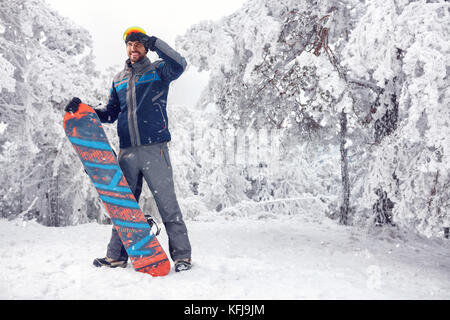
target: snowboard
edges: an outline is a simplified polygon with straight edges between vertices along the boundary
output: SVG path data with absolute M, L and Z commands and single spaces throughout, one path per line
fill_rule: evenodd
M 66 112 L 63 123 L 66 134 L 83 164 L 86 171 L 94 185 L 120 237 L 135 270 L 155 276 L 163 276 L 168 274 L 170 270 L 170 263 L 167 256 L 156 237 L 153 233 L 130 188 L 125 178 L 105 133 L 100 120 L 94 110 L 86 104 L 80 104 L 76 113 Z

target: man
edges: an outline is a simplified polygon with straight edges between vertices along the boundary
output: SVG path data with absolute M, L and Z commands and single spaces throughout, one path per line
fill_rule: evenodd
M 175 195 L 172 170 L 167 143 L 171 138 L 168 126 L 168 121 L 166 105 L 170 82 L 178 78 L 184 71 L 187 63 L 183 57 L 161 40 L 153 36 L 148 36 L 143 29 L 133 27 L 125 30 L 124 37 L 128 59 L 125 64 L 125 68 L 114 77 L 108 103 L 104 110 L 95 110 L 102 122 L 111 123 L 118 120 L 117 130 L 120 142 L 120 149 L 118 160 L 125 177 L 138 202 L 142 188 L 142 182 L 144 177 L 153 194 L 169 238 L 169 252 L 175 264 L 175 271 L 189 270 L 191 266 L 191 248 L 185 224 Z M 107 248 L 107 256 L 103 258 L 94 259 L 94 265 L 98 267 L 126 267 L 128 256 L 115 228 L 113 228 L 112 235 Z M 79 98 L 74 98 L 66 107 L 66 111 L 76 112 L 80 102 Z M 161 59 L 152 63 L 146 55 L 149 50 L 157 53 Z

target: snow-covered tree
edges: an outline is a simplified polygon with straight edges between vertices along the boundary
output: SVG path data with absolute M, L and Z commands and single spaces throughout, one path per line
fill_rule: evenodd
M 0 121 L 2 128 L 0 135 L 0 164 L 2 171 L 0 178 L 0 202 L 1 216 L 10 218 L 19 216 L 25 218 L 34 218 L 47 225 L 66 225 L 96 219 L 99 212 L 95 192 L 92 188 L 65 136 L 62 126 L 63 110 L 66 103 L 74 96 L 79 96 L 93 103 L 105 98 L 102 94 L 95 91 L 93 79 L 97 76 L 92 60 L 92 41 L 89 33 L 51 10 L 42 1 L 32 0 L 0 1 L 0 102 L 1 106 Z
M 450 117 L 448 88 L 450 45 L 447 35 L 449 31 L 450 3 L 442 1 L 369 1 L 357 25 L 350 35 L 348 43 L 343 52 L 344 62 L 350 71 L 351 75 L 377 84 L 383 90 L 367 119 L 373 131 L 372 144 L 365 149 L 365 156 L 360 159 L 367 164 L 367 169 L 360 172 L 360 178 L 355 181 L 354 201 L 357 205 L 360 216 L 369 216 L 373 219 L 378 219 L 373 214 L 373 206 L 386 196 L 394 203 L 392 213 L 394 222 L 406 228 L 412 228 L 428 236 L 441 234 L 443 226 L 448 226 L 448 217 L 450 193 L 449 158 L 450 134 L 449 123 Z
M 273 195 L 275 190 L 284 190 L 278 197 L 292 199 L 291 192 L 279 186 L 287 181 L 299 195 L 304 195 L 309 188 L 301 181 L 315 181 L 315 195 L 322 195 L 329 209 L 326 213 L 344 223 L 388 223 L 414 227 L 417 232 L 436 236 L 446 222 L 449 195 L 448 142 L 449 131 L 448 88 L 449 43 L 446 36 L 448 32 L 449 4 L 442 1 L 292 1 L 250 0 L 237 12 L 216 22 L 206 21 L 191 27 L 184 36 L 178 39 L 178 46 L 192 64 L 203 70 L 209 70 L 212 78 L 198 106 L 203 107 L 212 103 L 218 106 L 223 124 L 244 130 L 270 128 L 277 130 L 277 138 L 283 147 L 280 156 L 288 164 L 297 165 L 292 173 L 285 164 L 277 173 L 278 179 L 269 181 L 269 176 L 263 176 L 257 181 L 248 175 L 254 189 L 246 192 L 256 199 L 258 192 Z M 327 166 L 311 168 L 311 163 L 320 163 L 324 148 L 329 151 Z M 303 152 L 305 144 L 309 148 L 307 157 Z

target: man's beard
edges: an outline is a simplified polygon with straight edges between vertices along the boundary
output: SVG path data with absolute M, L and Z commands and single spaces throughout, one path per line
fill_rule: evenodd
M 137 52 L 137 55 L 133 55 L 133 53 L 131 53 L 129 57 L 131 62 L 137 62 L 141 60 L 145 57 L 145 54 L 140 54 L 142 53 Z

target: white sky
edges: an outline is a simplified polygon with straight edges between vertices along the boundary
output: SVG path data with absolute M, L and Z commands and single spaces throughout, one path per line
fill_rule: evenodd
M 118 65 L 122 66 L 127 58 L 122 37 L 124 31 L 131 26 L 138 26 L 146 30 L 147 34 L 156 36 L 175 48 L 175 36 L 184 34 L 187 28 L 196 23 L 203 20 L 217 20 L 240 9 L 246 0 L 228 0 L 224 1 L 202 0 L 167 0 L 163 1 L 139 0 L 45 0 L 51 7 L 62 15 L 68 17 L 78 25 L 88 30 L 92 36 L 94 42 L 93 46 L 96 65 L 100 70 L 112 65 Z M 189 68 L 172 86 L 169 96 L 172 103 L 193 105 L 207 81 L 207 73 L 198 74 L 194 68 Z M 152 60 L 155 56 L 149 55 Z

